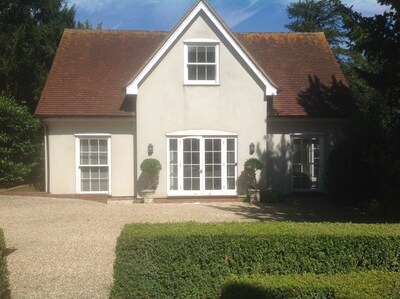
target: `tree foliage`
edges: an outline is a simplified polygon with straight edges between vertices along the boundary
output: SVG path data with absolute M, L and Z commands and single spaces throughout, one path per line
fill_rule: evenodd
M 0 90 L 9 92 L 20 103 L 25 102 L 31 112 L 35 109 L 51 65 L 64 28 L 73 28 L 74 24 L 75 8 L 66 6 L 65 0 L 54 0 L 50 1 L 46 0 L 29 1 L 15 0 L 1 0 L 0 5 L 0 55 Z
M 39 138 L 40 124 L 38 120 L 34 118 L 28 110 L 26 106 L 18 104 L 11 96 L 2 93 L 0 96 L 0 187 L 9 187 L 32 180 L 36 182 L 37 178 L 30 177 L 39 166 L 42 148 Z
M 324 32 L 328 42 L 338 58 L 343 55 L 347 55 L 347 51 L 346 47 L 347 41 L 347 29 L 344 25 L 349 10 L 342 4 L 340 0 L 301 0 L 301 1 L 290 3 L 287 8 L 287 12 L 289 19 L 293 19 L 293 21 L 285 27 L 295 32 Z
M 328 180 L 328 191 L 335 200 L 356 205 L 365 205 L 372 211 L 396 217 L 396 213 L 400 208 L 400 201 L 398 197 L 398 188 L 400 181 L 400 117 L 400 21 L 398 1 L 380 1 L 381 4 L 391 5 L 391 9 L 379 15 L 372 17 L 364 17 L 358 13 L 353 12 L 349 26 L 349 37 L 352 41 L 352 50 L 361 53 L 365 59 L 363 64 L 352 64 L 352 77 L 348 77 L 349 83 L 357 102 L 358 109 L 344 135 L 338 141 L 330 157 L 327 176 Z

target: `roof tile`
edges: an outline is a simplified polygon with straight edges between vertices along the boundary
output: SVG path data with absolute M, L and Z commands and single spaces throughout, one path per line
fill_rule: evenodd
M 130 116 L 133 112 L 123 108 L 126 98 L 124 86 L 136 75 L 170 34 L 166 32 L 142 31 L 104 31 L 82 30 L 66 30 L 63 35 L 36 112 L 39 117 L 72 116 Z M 333 116 L 344 115 L 348 103 L 347 84 L 338 64 L 322 33 L 236 33 L 235 37 L 260 68 L 279 87 L 280 91 L 273 101 L 272 114 L 279 116 Z

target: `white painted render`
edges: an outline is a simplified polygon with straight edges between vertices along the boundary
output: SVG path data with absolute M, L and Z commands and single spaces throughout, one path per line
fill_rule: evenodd
M 110 119 L 98 120 L 87 118 L 89 119 L 73 119 L 45 120 L 48 127 L 47 131 L 49 148 L 48 154 L 49 192 L 53 194 L 75 194 L 77 189 L 76 182 L 77 175 L 76 146 L 76 136 L 83 136 L 78 134 L 99 135 L 110 136 L 111 144 L 111 196 L 132 196 L 134 193 L 134 132 L 135 128 L 133 119 Z
M 254 156 L 264 157 L 266 153 L 266 120 L 267 106 L 263 84 L 254 77 L 246 64 L 233 50 L 226 39 L 222 36 L 202 13 L 177 40 L 173 46 L 159 62 L 157 66 L 148 75 L 139 88 L 137 99 L 137 123 L 138 131 L 137 135 L 138 175 L 140 175 L 139 165 L 144 159 L 148 158 L 147 149 L 148 144 L 153 144 L 154 150 L 152 157 L 159 159 L 164 169 L 160 173 L 159 185 L 155 197 L 167 197 L 167 133 L 191 130 L 210 130 L 231 132 L 238 135 L 238 174 L 242 171 L 245 160 L 251 157 L 249 153 L 249 145 L 253 142 L 256 146 L 256 152 Z M 220 41 L 220 84 L 216 86 L 198 86 L 184 85 L 184 41 L 196 38 L 216 40 Z
M 139 86 L 152 70 L 163 58 L 166 52 L 170 50 L 170 49 L 182 35 L 185 31 L 196 19 L 200 14 L 204 17 L 206 17 L 213 26 L 215 28 L 231 47 L 235 54 L 239 56 L 248 69 L 249 68 L 254 76 L 262 83 L 265 95 L 276 95 L 278 89 L 276 85 L 259 69 L 248 55 L 239 45 L 231 35 L 231 34 L 203 1 L 199 1 L 197 4 L 182 21 L 167 40 L 136 77 L 126 87 L 126 93 L 137 95 L 139 91 Z M 204 37 L 194 36 L 193 38 L 189 38 L 190 40 L 203 41 L 209 39 Z

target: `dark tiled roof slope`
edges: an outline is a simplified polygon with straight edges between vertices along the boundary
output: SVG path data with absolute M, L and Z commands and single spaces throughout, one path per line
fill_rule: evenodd
M 236 37 L 254 60 L 274 82 L 279 88 L 278 96 L 274 96 L 271 114 L 282 116 L 312 116 L 316 117 L 345 116 L 348 112 L 351 101 L 347 84 L 343 74 L 329 46 L 323 33 L 237 33 Z
M 132 115 L 132 112 L 127 111 L 122 108 L 125 97 L 125 85 L 142 67 L 167 37 L 168 33 L 164 32 L 140 31 L 106 31 L 84 30 L 65 30 L 36 111 L 37 116 L 123 116 Z
M 125 98 L 125 85 L 139 72 L 168 37 L 169 33 L 163 32 L 141 31 L 87 31 L 65 30 L 36 112 L 39 117 L 74 116 L 127 116 L 133 113 L 122 109 Z M 235 36 L 255 62 L 271 79 L 279 88 L 279 95 L 274 96 L 272 114 L 280 116 L 340 116 L 344 114 L 341 102 L 347 103 L 346 94 L 347 86 L 343 75 L 322 33 L 236 33 Z

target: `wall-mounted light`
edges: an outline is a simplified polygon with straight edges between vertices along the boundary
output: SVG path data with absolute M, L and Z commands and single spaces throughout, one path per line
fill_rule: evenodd
M 148 156 L 151 156 L 153 153 L 153 145 L 150 143 L 148 146 Z
M 249 154 L 252 155 L 253 155 L 255 151 L 255 147 L 254 143 L 251 143 L 249 146 Z

